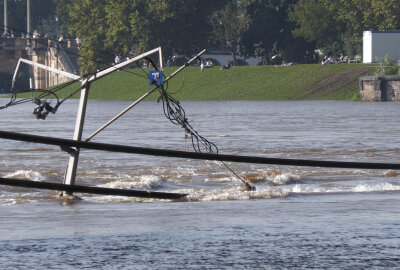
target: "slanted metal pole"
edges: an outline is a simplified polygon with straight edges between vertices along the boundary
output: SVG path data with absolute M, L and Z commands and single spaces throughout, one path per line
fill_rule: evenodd
M 163 71 L 163 63 L 162 52 L 160 48 L 159 53 L 159 57 L 160 71 Z
M 28 60 L 21 58 L 19 58 L 14 74 L 13 79 L 14 81 L 16 78 L 16 76 L 21 62 L 40 68 L 45 70 L 48 71 L 65 76 L 66 77 L 75 80 L 77 80 L 81 78 L 82 77 L 71 73 L 53 68 L 45 65 Z
M 135 106 L 151 94 L 156 90 L 159 88 L 157 87 L 155 87 L 149 91 L 133 103 L 130 105 L 116 116 L 101 127 L 93 133 L 87 138 L 86 137 L 85 141 L 89 141 L 96 135 L 101 131 L 103 130 L 119 118 Z
M 79 106 L 78 110 L 77 117 L 73 139 L 77 141 L 81 141 L 82 137 L 84 122 L 87 104 L 88 96 L 90 84 L 86 78 L 82 83 L 82 87 Z M 76 174 L 78 162 L 80 149 L 76 147 L 75 149 L 71 149 L 70 153 L 70 157 L 65 177 L 64 183 L 70 185 L 74 185 L 75 181 Z M 68 192 L 65 194 L 70 195 Z
M 197 54 L 196 56 L 191 59 L 186 63 L 174 72 L 168 77 L 163 81 L 165 82 L 171 79 L 175 76 L 181 71 L 196 60 L 200 58 L 200 56 L 201 56 L 206 53 L 206 49 L 204 49 L 204 50 Z
M 123 115 L 143 100 L 160 87 L 157 86 L 152 89 L 146 93 L 141 97 L 130 105 L 120 113 L 97 130 L 88 137 L 85 141 L 89 141 L 96 135 L 107 127 Z M 191 59 L 172 74 L 164 80 L 164 83 L 171 79 L 175 76 L 186 67 L 188 66 L 205 53 L 207 53 L 205 49 Z M 162 70 L 162 58 L 161 50 L 159 51 L 160 59 L 160 69 Z

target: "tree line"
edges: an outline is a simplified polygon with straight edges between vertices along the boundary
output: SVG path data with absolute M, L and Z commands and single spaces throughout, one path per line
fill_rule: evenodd
M 181 55 L 189 56 L 204 48 L 213 48 L 217 50 L 230 50 L 234 61 L 237 54 L 247 57 L 259 57 L 264 64 L 270 64 L 274 55 L 278 55 L 288 61 L 303 62 L 305 50 L 320 49 L 323 53 L 337 55 L 341 53 L 350 56 L 362 53 L 362 40 L 363 30 L 400 30 L 400 0 L 224 0 L 48 0 L 36 0 L 43 2 L 49 1 L 48 5 L 41 5 L 37 11 L 43 19 L 43 12 L 49 12 L 48 16 L 59 18 L 59 31 L 72 38 L 79 37 L 83 42 L 80 61 L 82 70 L 88 72 L 101 67 L 102 63 L 111 63 L 115 54 L 127 55 L 130 53 L 137 54 L 162 45 L 164 56 Z M 35 11 L 31 11 L 35 19 Z M 39 11 L 44 6 L 45 10 Z

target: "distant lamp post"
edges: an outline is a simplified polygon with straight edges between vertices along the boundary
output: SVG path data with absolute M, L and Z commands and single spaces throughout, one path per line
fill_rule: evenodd
M 59 33 L 58 28 L 58 23 L 59 19 L 58 16 L 55 16 L 56 28 L 56 38 L 58 41 L 59 36 L 58 38 Z
M 8 25 L 7 10 L 7 0 L 4 0 L 4 32 L 7 32 L 8 31 L 7 27 L 8 29 Z
M 27 0 L 27 37 L 31 36 L 30 35 L 31 29 L 31 12 L 30 5 L 31 7 L 30 0 Z M 8 14 L 7 7 L 7 0 L 4 0 L 4 32 L 8 32 L 8 19 L 7 12 Z
M 31 13 L 30 4 L 30 0 L 27 0 L 27 36 L 29 39 L 31 32 Z

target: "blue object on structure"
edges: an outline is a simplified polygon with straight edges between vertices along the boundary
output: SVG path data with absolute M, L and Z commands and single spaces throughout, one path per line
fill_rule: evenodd
M 149 84 L 152 85 L 156 85 L 158 86 L 163 84 L 163 73 L 159 71 L 155 70 L 149 72 Z

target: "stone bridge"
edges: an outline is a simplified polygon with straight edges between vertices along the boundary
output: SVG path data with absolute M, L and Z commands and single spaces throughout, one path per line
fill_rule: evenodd
M 76 50 L 76 53 L 71 55 L 77 55 L 77 51 L 71 44 L 69 40 L 65 44 L 67 48 L 64 49 L 61 45 L 55 44 L 54 40 L 48 39 L 4 38 L 0 38 L 0 72 L 8 73 L 12 76 L 15 70 L 19 58 L 22 58 L 71 73 L 77 73 L 76 57 L 69 57 L 66 53 Z M 30 67 L 30 76 L 32 80 L 32 89 L 40 89 L 45 88 L 66 82 L 71 79 L 65 78 L 66 77 L 35 67 Z

